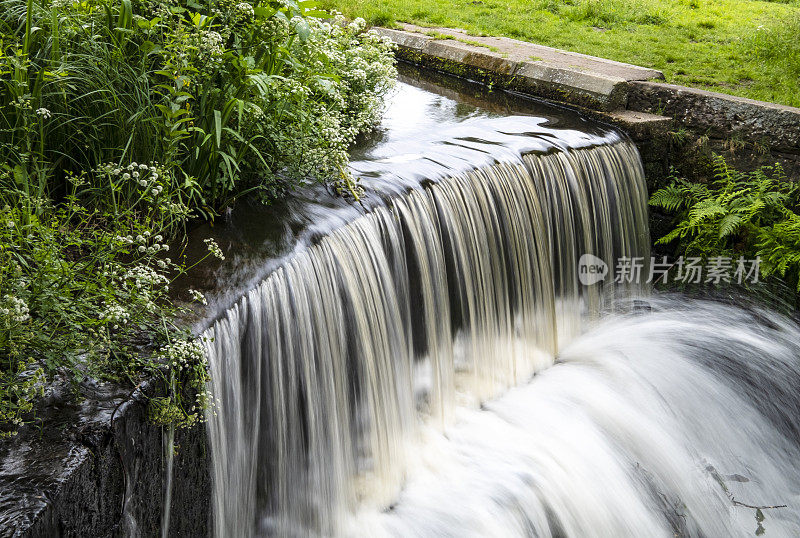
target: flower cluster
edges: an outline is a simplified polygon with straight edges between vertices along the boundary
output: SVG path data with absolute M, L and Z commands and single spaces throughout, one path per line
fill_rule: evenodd
M 31 110 L 32 108 L 31 101 L 30 97 L 24 96 L 20 96 L 11 103 L 15 107 L 21 110 Z
M 198 340 L 177 340 L 161 348 L 158 355 L 162 359 L 173 368 L 180 371 L 197 364 L 205 365 L 206 360 L 203 348 L 201 344 Z
M 159 273 L 149 266 L 140 264 L 126 271 L 122 278 L 123 282 L 132 282 L 134 287 L 138 289 L 150 289 L 162 286 L 166 289 L 169 283 L 167 277 Z
M 366 20 L 360 17 L 355 18 L 348 26 L 348 30 L 353 34 L 359 34 L 366 29 Z
M 123 306 L 116 304 L 107 304 L 102 312 L 100 316 L 102 320 L 113 323 L 115 328 L 118 328 L 118 326 L 127 324 L 130 318 L 130 314 Z
M 226 259 L 222 250 L 219 246 L 214 239 L 208 238 L 204 240 L 204 241 L 207 246 L 207 248 L 211 255 L 221 260 Z
M 190 289 L 189 292 L 193 300 L 203 305 L 207 305 L 208 303 L 206 298 L 203 293 L 193 289 Z
M 159 176 L 159 169 L 156 163 L 146 164 L 133 162 L 124 167 L 115 165 L 114 163 L 107 163 L 98 167 L 97 172 L 100 174 L 107 174 L 119 181 L 123 182 L 134 181 L 141 187 L 146 187 L 153 181 L 158 180 Z
M 246 17 L 251 18 L 255 16 L 254 7 L 250 3 L 246 2 L 241 2 L 236 5 L 236 9 L 240 12 Z
M 10 318 L 13 322 L 22 323 L 30 319 L 29 309 L 25 301 L 17 297 L 5 294 L 4 299 L 5 306 L 0 309 L 0 315 Z
M 285 118 L 295 123 L 261 122 L 262 134 L 278 148 L 277 154 L 286 156 L 281 173 L 302 181 L 314 178 L 335 183 L 332 178 L 339 178 L 348 161 L 348 150 L 358 135 L 372 128 L 380 119 L 384 97 L 392 87 L 396 78 L 391 42 L 381 37 L 374 31 L 366 31 L 366 21 L 359 18 L 348 24 L 341 14 L 333 12 L 333 21 L 318 19 L 292 19 L 288 24 L 290 28 L 302 23 L 307 24 L 310 32 L 307 40 L 302 45 L 302 52 L 307 61 L 297 67 L 302 70 L 291 76 L 271 80 L 269 98 L 275 102 L 295 102 L 306 109 L 306 114 Z M 336 73 L 337 77 L 321 77 L 314 74 L 329 71 Z M 271 31 L 279 32 L 284 29 L 276 27 Z M 307 133 L 297 137 L 298 132 Z

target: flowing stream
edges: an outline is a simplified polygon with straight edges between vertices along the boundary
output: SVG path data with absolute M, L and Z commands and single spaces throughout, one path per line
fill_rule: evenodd
M 556 136 L 534 117 L 495 121 L 485 120 L 444 144 L 482 155 L 473 167 L 444 162 L 442 144 L 412 152 L 397 142 L 382 166 L 406 166 L 411 161 L 437 162 L 438 173 L 412 166 L 418 185 L 388 196 L 368 212 L 319 237 L 287 259 L 223 313 L 204 335 L 216 404 L 208 413 L 214 487 L 213 529 L 216 536 L 563 536 L 568 537 L 745 536 L 765 531 L 767 536 L 799 536 L 797 472 L 800 403 L 792 387 L 800 386 L 800 334 L 793 324 L 769 313 L 683 299 L 652 298 L 636 286 L 580 285 L 578 259 L 587 252 L 611 263 L 623 256 L 649 258 L 646 193 L 641 162 L 634 145 L 612 132 L 588 140 L 568 131 Z M 363 173 L 372 163 L 354 164 Z

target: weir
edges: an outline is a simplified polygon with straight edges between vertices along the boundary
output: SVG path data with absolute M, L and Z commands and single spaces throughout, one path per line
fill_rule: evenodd
M 383 536 L 688 537 L 800 535 L 799 443 L 800 331 L 795 323 L 767 310 L 650 294 L 645 285 L 614 281 L 614 266 L 619 258 L 644 258 L 640 283 L 647 280 L 650 256 L 645 183 L 636 147 L 616 131 L 577 119 L 476 110 L 403 84 L 386 117 L 402 127 L 379 132 L 377 144 L 354 152 L 352 168 L 367 187 L 362 209 L 328 203 L 314 190 L 282 216 L 296 219 L 280 233 L 281 255 L 238 297 L 230 301 L 203 334 L 215 404 L 207 412 L 212 482 L 211 533 L 216 536 Z M 610 266 L 606 278 L 587 286 L 580 282 L 580 257 L 589 253 Z M 457 124 L 443 119 L 456 110 Z
M 412 170 L 420 185 L 385 199 L 385 204 L 331 232 L 278 268 L 231 307 L 205 334 L 215 405 L 208 413 L 212 459 L 214 531 L 217 536 L 346 534 L 355 513 L 367 506 L 386 511 L 397 500 L 425 428 L 446 432 L 462 407 L 477 408 L 551 365 L 561 346 L 579 333 L 586 317 L 598 312 L 604 300 L 629 290 L 609 284 L 581 287 L 577 264 L 581 254 L 592 254 L 611 263 L 620 257 L 649 256 L 645 183 L 636 147 L 611 130 L 596 144 L 582 138 L 554 137 L 538 117 L 479 122 L 480 138 L 461 134 L 444 145 L 477 148 L 485 161 L 493 137 L 512 137 L 517 141 L 475 168 L 449 173 L 432 148 L 353 165 L 363 173 L 377 162 Z M 408 162 L 437 163 L 437 177 Z

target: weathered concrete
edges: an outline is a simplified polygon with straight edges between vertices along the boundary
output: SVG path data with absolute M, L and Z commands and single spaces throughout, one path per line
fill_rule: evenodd
M 800 153 L 800 109 L 792 107 L 663 83 L 635 82 L 631 85 L 628 109 L 657 113 L 678 119 L 684 126 L 701 131 L 713 138 L 728 138 L 735 136 L 769 147 L 778 152 Z
M 713 152 L 722 154 L 735 166 L 748 170 L 764 164 L 781 163 L 790 177 L 800 177 L 800 109 L 658 82 L 664 76 L 659 71 L 505 38 L 474 36 L 458 30 L 403 25 L 401 30 L 377 29 L 381 34 L 390 38 L 398 45 L 397 55 L 400 59 L 446 73 L 474 80 L 498 88 L 514 91 L 577 108 L 596 119 L 613 123 L 627 132 L 638 145 L 650 179 L 656 187 L 672 168 L 692 170 Z
M 378 29 L 381 34 L 390 38 L 398 45 L 400 56 L 411 61 L 424 62 L 430 66 L 455 75 L 475 77 L 496 84 L 508 89 L 512 89 L 581 106 L 606 110 L 612 110 L 626 107 L 628 82 L 663 78 L 663 74 L 658 71 L 612 61 L 504 38 L 470 36 L 460 31 L 440 28 L 427 29 L 405 24 L 404 30 Z
M 425 41 L 440 40 L 442 36 L 448 36 L 447 42 L 454 41 L 469 45 L 495 56 L 517 63 L 538 62 L 580 71 L 601 73 L 606 76 L 628 80 L 640 80 L 663 79 L 663 74 L 657 70 L 544 46 L 503 37 L 476 36 L 457 30 L 445 28 L 427 28 L 403 23 L 401 31 L 379 29 L 379 31 L 396 36 L 400 34 L 417 36 L 417 48 Z

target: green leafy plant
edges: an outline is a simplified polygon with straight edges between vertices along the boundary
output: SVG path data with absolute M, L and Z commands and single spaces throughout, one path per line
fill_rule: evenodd
M 108 176 L 108 188 L 121 203 L 127 190 L 137 193 L 137 197 L 110 210 L 91 209 L 78 201 L 91 187 L 80 177 L 70 177 L 71 190 L 59 205 L 15 189 L 10 173 L 0 178 L 0 206 L 4 210 L 0 228 L 0 419 L 0 431 L 10 435 L 32 410 L 34 399 L 42 394 L 47 380 L 58 376 L 74 385 L 89 377 L 136 384 L 145 375 L 158 375 L 192 387 L 203 403 L 206 399 L 204 388 L 204 358 L 191 354 L 192 365 L 178 359 L 167 360 L 167 351 L 198 345 L 172 322 L 176 310 L 169 300 L 170 283 L 189 269 L 185 260 L 171 260 L 166 234 L 187 215 L 187 208 L 177 200 L 164 171 L 155 166 L 132 163 L 123 168 L 104 168 L 96 173 Z M 197 404 L 182 406 L 186 421 L 197 413 Z M 206 256 L 221 256 L 217 247 L 213 247 Z
M 721 256 L 730 257 L 760 258 L 760 271 L 763 276 L 778 275 L 800 291 L 800 188 L 786 177 L 780 165 L 763 167 L 751 172 L 741 172 L 730 168 L 722 157 L 714 156 L 714 180 L 708 184 L 700 184 L 673 176 L 669 185 L 655 192 L 650 199 L 651 205 L 676 214 L 674 229 L 656 241 L 657 245 L 675 243 L 679 254 L 709 258 Z
M 193 218 L 210 219 L 244 195 L 257 192 L 266 203 L 312 181 L 357 198 L 361 188 L 347 172 L 348 147 L 379 120 L 383 97 L 396 79 L 390 43 L 368 29 L 361 18 L 348 24 L 341 15 L 320 11 L 312 0 L 0 0 L 0 229 L 0 435 L 9 435 L 30 416 L 49 381 L 58 376 L 76 386 L 89 377 L 135 384 L 144 376 L 163 375 L 168 395 L 152 401 L 150 417 L 159 424 L 192 425 L 209 402 L 205 389 L 207 372 L 199 343 L 172 323 L 176 309 L 169 296 L 171 282 L 189 269 L 189 261 L 168 254 Z M 208 255 L 222 256 L 212 243 Z
M 339 170 L 347 163 L 347 149 L 358 134 L 373 127 L 379 116 L 382 99 L 395 78 L 390 43 L 367 30 L 362 18 L 347 25 L 342 17 L 319 11 L 311 0 L 221 2 L 180 0 L 58 1 L 46 8 L 29 0 L 0 0 L 0 162 L 38 196 L 65 191 L 67 173 L 78 173 L 106 162 L 160 162 L 180 180 L 189 206 L 207 218 L 239 196 L 258 189 L 267 200 L 312 180 L 341 186 Z

